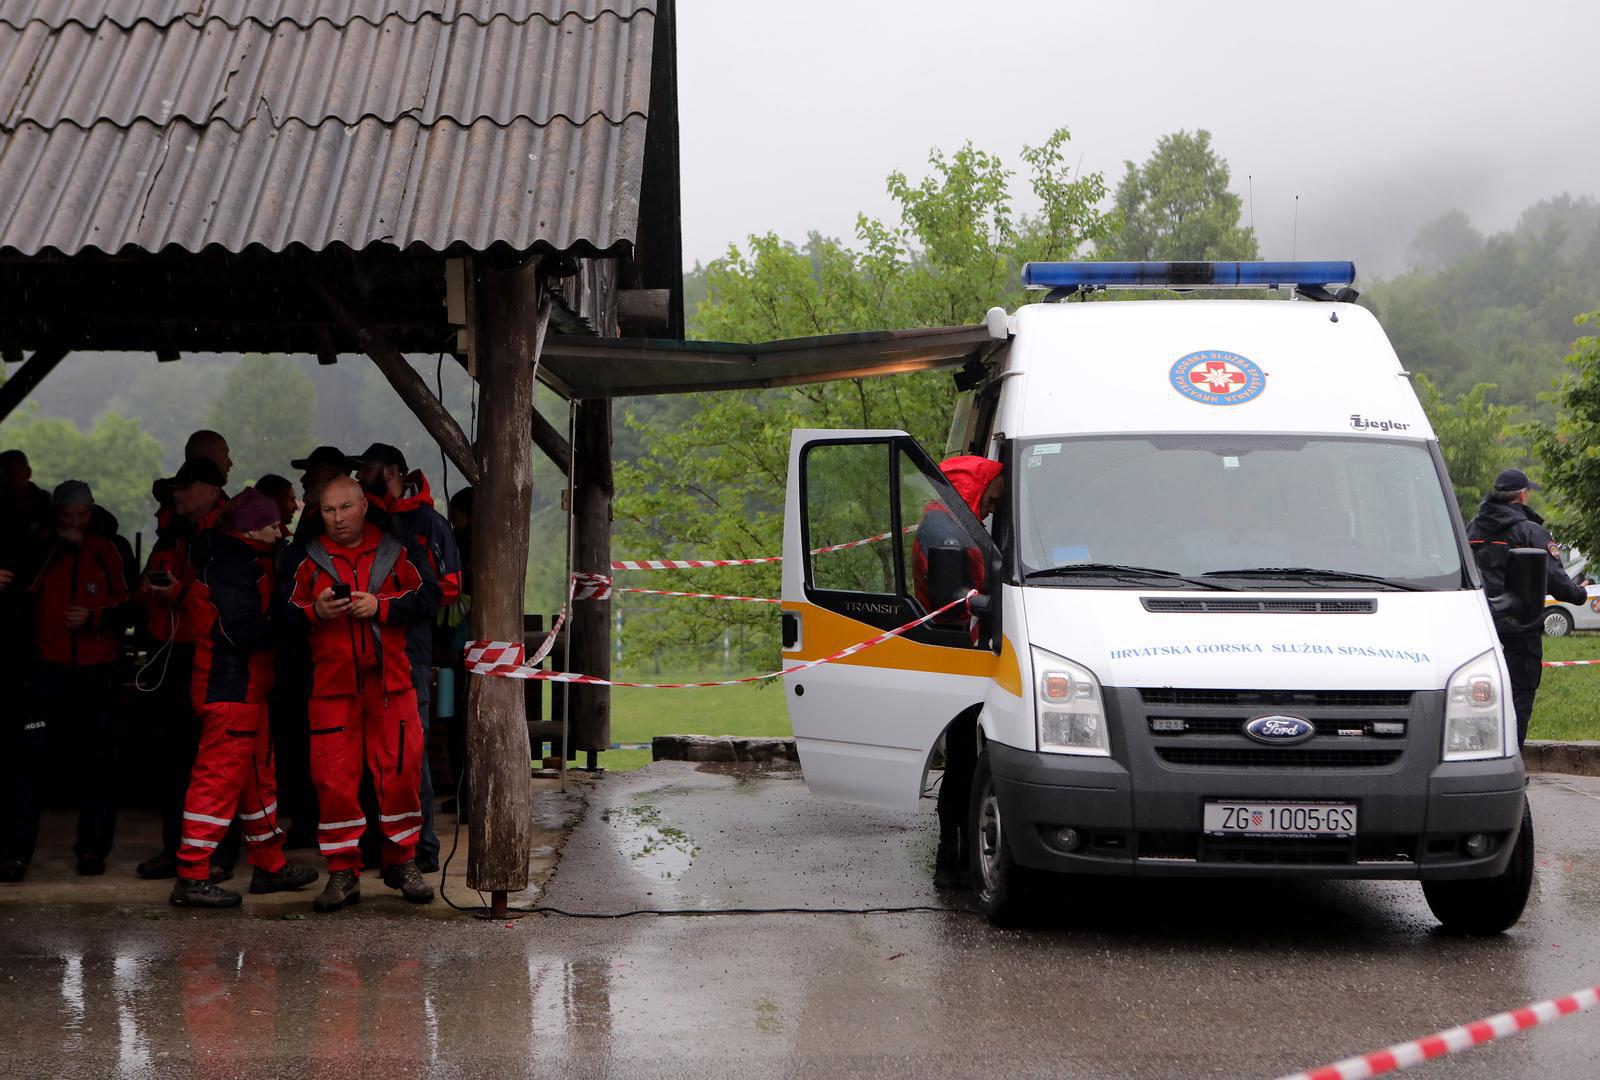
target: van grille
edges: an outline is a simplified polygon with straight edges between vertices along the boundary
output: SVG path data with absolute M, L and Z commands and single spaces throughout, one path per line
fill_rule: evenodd
M 1234 736 L 1242 734 L 1248 717 L 1186 716 L 1165 716 L 1152 714 L 1146 719 L 1152 735 L 1163 736 Z M 1404 718 L 1380 722 L 1400 725 L 1400 730 L 1387 732 L 1382 736 L 1377 736 L 1372 727 L 1372 721 L 1364 716 L 1350 719 L 1320 717 L 1312 722 L 1315 736 L 1352 737 L 1352 733 L 1367 736 L 1395 738 L 1404 736 L 1407 722 Z
M 1307 707 L 1409 709 L 1413 695 L 1411 691 L 1337 690 L 1294 691 L 1262 690 L 1229 690 L 1170 688 L 1140 688 L 1139 693 L 1143 704 L 1177 706 L 1220 706 L 1250 709 L 1265 708 Z
M 1161 597 L 1142 597 L 1141 601 L 1145 609 L 1152 613 L 1229 613 L 1290 614 L 1374 614 L 1378 603 L 1372 599 L 1331 600 L 1295 599 L 1212 599 Z
M 1403 752 L 1400 748 L 1375 750 L 1367 749 L 1333 750 L 1297 748 L 1215 748 L 1162 745 L 1156 747 L 1157 756 L 1169 764 L 1187 766 L 1263 768 L 1374 768 L 1392 765 L 1400 759 Z

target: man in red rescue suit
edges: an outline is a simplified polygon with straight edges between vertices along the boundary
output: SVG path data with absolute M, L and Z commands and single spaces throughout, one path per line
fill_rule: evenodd
M 188 459 L 173 477 L 157 481 L 155 488 L 170 500 L 157 511 L 157 536 L 134 598 L 147 612 L 146 629 L 153 646 L 151 663 L 140 674 L 140 686 L 148 688 L 154 729 L 154 771 L 162 815 L 162 851 L 135 867 L 140 878 L 155 879 L 176 877 L 185 791 L 200 739 L 200 724 L 190 702 L 190 684 L 198 629 L 193 621 L 197 611 L 184 603 L 195 576 L 189 552 L 195 537 L 214 527 L 227 502 L 223 469 L 207 457 Z M 213 853 L 213 870 L 220 881 L 230 875 L 239 850 L 236 837 Z
M 426 560 L 441 588 L 441 608 L 457 604 L 461 593 L 462 560 L 450 524 L 435 508 L 427 480 L 422 471 L 409 471 L 403 453 L 392 445 L 375 443 L 353 461 L 358 467 L 357 476 L 370 502 L 387 512 L 395 522 L 412 558 Z M 432 713 L 433 624 L 418 622 L 407 626 L 407 652 L 426 746 Z M 422 753 L 420 799 L 423 817 L 417 845 L 416 862 L 423 873 L 438 871 L 439 842 L 434 829 L 434 794 L 428 754 Z
M 40 787 L 45 779 L 52 732 L 59 747 L 68 747 L 75 763 L 71 773 L 78 779 L 81 806 L 74 851 L 79 875 L 102 875 L 112 842 L 115 823 L 115 724 L 112 709 L 115 669 L 129 594 L 126 569 L 115 542 L 89 528 L 94 505 L 89 486 L 71 479 L 58 486 L 50 498 L 56 521 L 27 589 L 33 608 L 37 663 L 33 672 L 33 707 L 9 710 L 22 731 L 21 753 L 14 763 L 16 776 L 0 842 L 0 880 L 20 882 L 34 851 L 40 815 Z
M 966 531 L 942 504 L 930 503 L 916 532 L 913 553 L 913 575 L 917 598 L 925 611 L 938 609 L 972 589 L 982 590 L 987 576 L 981 551 L 970 544 Z M 973 774 L 976 763 L 976 720 L 970 718 L 955 722 L 945 735 L 945 770 L 936 801 L 941 832 L 936 854 L 935 885 L 940 888 L 963 888 L 968 880 L 965 838 Z M 1000 462 L 977 456 L 956 456 L 941 463 L 940 469 L 980 523 L 989 517 L 1005 494 Z M 966 629 L 970 618 L 964 609 L 955 609 L 936 623 Z M 964 550 L 964 560 L 930 561 L 929 552 L 936 549 Z
M 267 701 L 273 679 L 274 643 L 271 621 L 274 552 L 282 529 L 277 503 L 256 489 L 246 489 L 224 510 L 217 527 L 198 535 L 189 553 L 196 572 L 184 602 L 197 634 L 190 695 L 202 726 L 200 740 L 185 799 L 178 857 L 178 877 L 169 899 L 174 906 L 235 907 L 243 900 L 239 893 L 221 888 L 210 880 L 210 859 L 237 815 L 254 872 L 250 886 L 252 894 L 301 889 L 317 878 L 315 869 L 287 865 L 283 853 L 284 835 L 277 825 L 277 800 Z
M 434 893 L 417 868 L 414 857 L 422 816 L 419 796 L 422 736 L 406 643 L 406 628 L 414 622 L 430 622 L 439 605 L 439 587 L 426 566 L 418 568 L 391 530 L 381 510 L 370 515 L 367 500 L 356 480 L 340 476 L 324 486 L 319 503 L 325 534 L 309 541 L 297 570 L 290 604 L 308 624 L 313 670 L 309 718 L 312 776 L 319 800 L 319 845 L 331 869 L 327 885 L 312 907 L 319 912 L 333 911 L 359 901 L 360 837 L 367 823 L 358 803 L 363 766 L 370 770 L 378 801 L 384 883 L 418 904 L 432 901 Z

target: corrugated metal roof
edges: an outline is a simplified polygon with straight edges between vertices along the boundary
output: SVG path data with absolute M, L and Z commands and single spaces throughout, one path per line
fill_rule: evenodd
M 28 120 L 48 128 L 65 121 L 85 127 L 103 119 L 124 127 L 141 118 L 160 124 L 179 119 L 200 125 L 219 121 L 239 130 L 251 117 L 315 124 L 330 118 L 350 124 L 367 116 L 390 122 L 406 114 L 428 125 L 444 117 L 464 123 L 486 118 L 503 125 L 521 117 L 542 123 L 558 116 L 581 122 L 598 115 L 615 122 L 646 109 L 654 19 L 605 15 L 593 22 L 495 19 L 446 22 L 430 15 L 413 24 L 396 17 L 376 23 L 357 22 L 342 28 L 320 21 L 305 29 L 288 22 L 272 29 L 251 21 L 233 29 L 220 22 L 87 29 L 74 23 L 53 32 L 38 22 L 21 31 L 0 25 L 0 131 Z
M 223 248 L 427 247 L 607 250 L 633 240 L 637 231 L 655 18 L 652 7 L 633 0 L 0 0 L 0 250 L 23 253 Z
M 553 22 L 572 14 L 591 22 L 607 11 L 628 18 L 638 11 L 655 11 L 654 0 L 3 0 L 0 4 L 0 22 L 20 29 L 32 21 L 54 28 L 73 23 L 91 27 L 107 23 L 127 28 L 143 21 L 162 26 L 178 21 L 219 20 L 233 27 L 250 20 L 269 26 L 288 21 L 304 27 L 320 19 L 341 26 L 360 19 L 373 24 L 393 14 L 412 22 L 431 14 L 447 22 L 467 17 L 482 23 L 502 14 L 520 22 L 536 16 Z
M 634 237 L 646 119 L 633 116 L 619 124 L 515 121 L 510 125 L 363 121 L 353 126 L 249 123 L 241 133 L 223 125 L 159 127 L 141 120 L 125 130 L 109 123 L 44 129 L 29 123 L 16 131 L 0 159 L 0 234 L 6 245 L 30 256 L 50 248 L 61 252 L 223 248 L 236 253 L 256 244 L 274 252 L 296 243 L 317 251 L 339 244 L 358 250 L 378 243 L 440 251 L 458 243 L 480 251 L 500 242 L 525 250 L 541 242 L 559 250 L 587 245 L 602 250 Z

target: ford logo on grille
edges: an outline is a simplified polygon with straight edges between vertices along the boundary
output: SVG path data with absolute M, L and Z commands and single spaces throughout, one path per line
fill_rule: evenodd
M 1310 739 L 1315 733 L 1315 726 L 1304 719 L 1283 715 L 1270 715 L 1256 718 L 1244 724 L 1245 734 L 1256 741 L 1276 745 L 1293 745 Z

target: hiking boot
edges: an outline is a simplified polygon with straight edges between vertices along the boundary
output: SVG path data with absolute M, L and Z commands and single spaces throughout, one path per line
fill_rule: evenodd
M 267 871 L 259 867 L 255 867 L 249 887 L 249 893 L 258 894 L 299 890 L 316 881 L 320 873 L 314 868 L 286 864 L 276 871 Z
M 439 869 L 439 861 L 436 854 L 418 853 L 414 861 L 419 871 L 424 874 L 436 873 Z
M 176 881 L 169 898 L 169 904 L 178 907 L 228 908 L 238 907 L 242 902 L 242 897 L 239 893 L 221 888 L 209 881 L 181 878 Z
M 143 879 L 160 879 L 177 877 L 178 864 L 175 854 L 163 850 L 155 856 L 140 863 L 136 867 L 136 875 Z
M 435 895 L 433 888 L 424 880 L 415 860 L 409 860 L 383 869 L 382 878 L 385 885 L 391 888 L 399 890 L 407 901 L 414 903 L 431 903 Z
M 102 856 L 90 854 L 78 856 L 76 868 L 79 876 L 99 876 L 105 873 L 105 860 Z
M 356 871 L 346 870 L 331 871 L 323 892 L 313 902 L 313 910 L 317 912 L 332 912 L 360 902 L 360 880 Z
M 7 883 L 17 883 L 23 881 L 28 866 L 20 860 L 7 860 L 0 863 L 0 882 Z
M 962 837 L 958 829 L 942 830 L 936 854 L 934 884 L 938 890 L 960 890 L 970 887 L 970 876 L 961 841 Z

